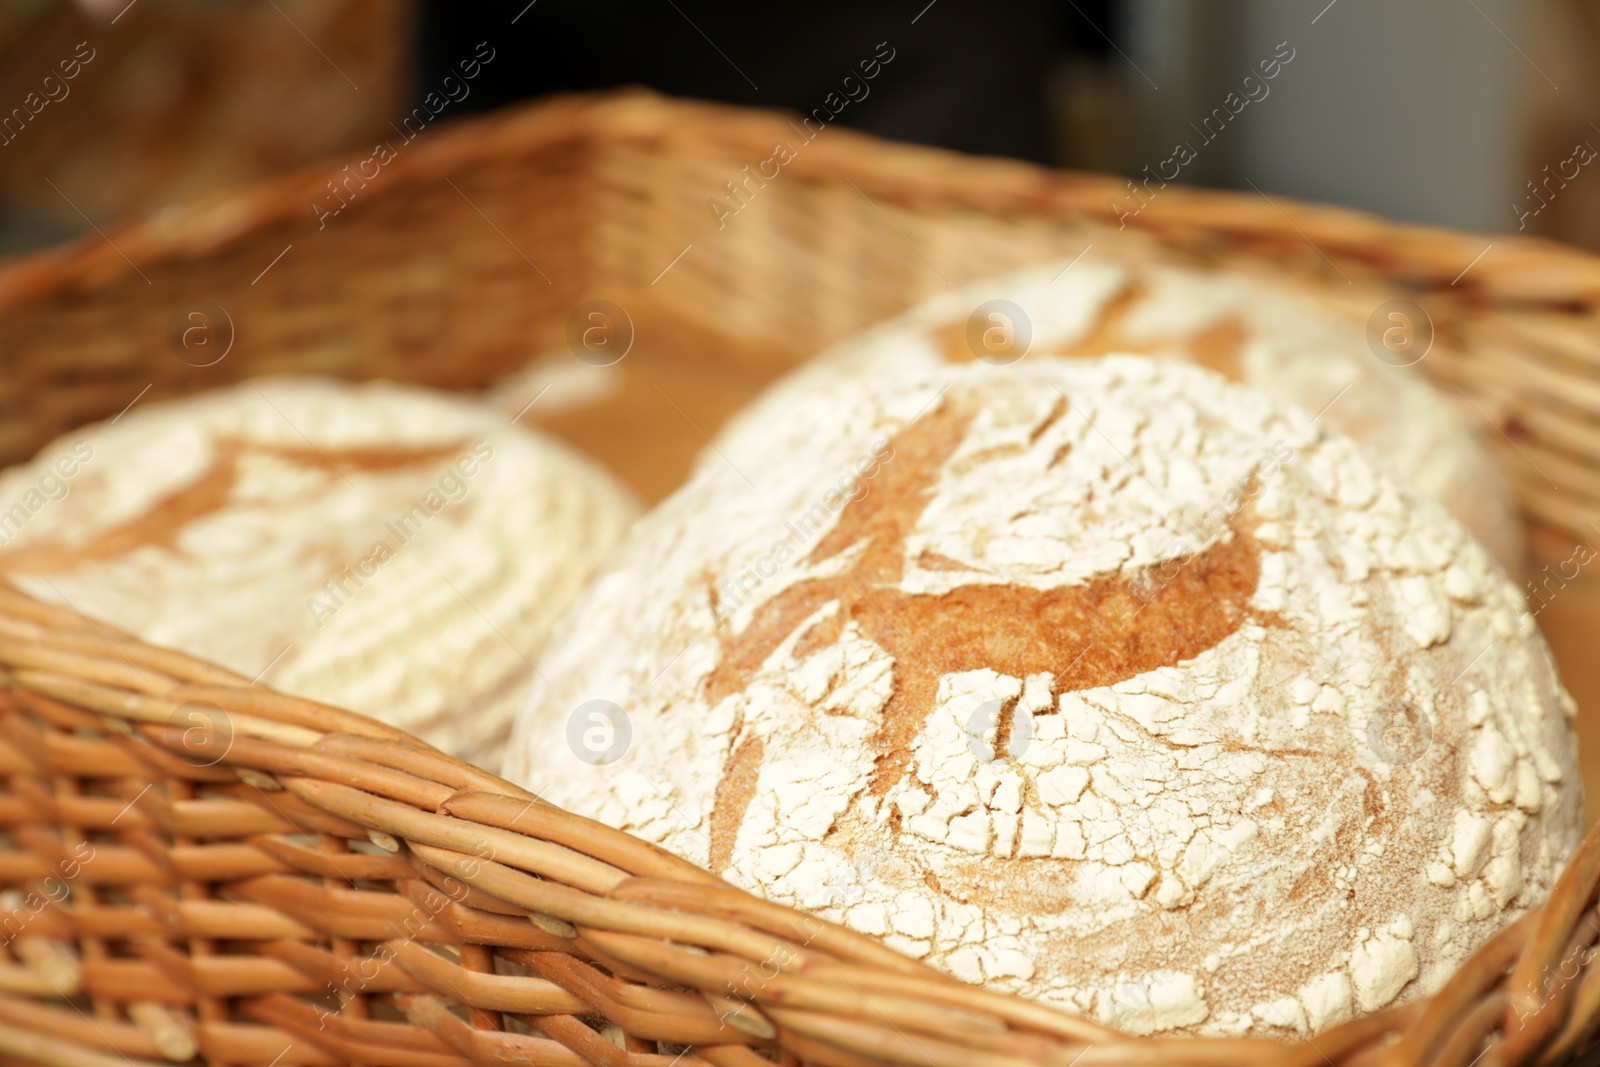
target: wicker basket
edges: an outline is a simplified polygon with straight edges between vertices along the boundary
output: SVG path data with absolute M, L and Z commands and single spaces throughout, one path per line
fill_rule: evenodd
M 1600 830 L 1585 842 L 1549 901 L 1487 943 L 1438 995 L 1349 1023 L 1296 1047 L 1262 1040 L 1135 1040 L 1037 1004 L 965 986 L 847 930 L 757 899 L 654 847 L 583 819 L 361 716 L 287 696 L 0 586 L 0 889 L 0 1063 L 120 1067 L 199 1057 L 212 1066 L 360 1064 L 423 1067 L 512 1063 L 668 1067 L 673 1063 L 964 1066 L 971 1064 L 1555 1064 L 1592 1051 L 1600 1024 L 1600 968 L 1593 967 Z M 1093 227 L 1117 220 L 1121 183 L 884 144 L 830 129 L 810 144 L 788 119 L 629 95 L 563 101 L 419 135 L 331 211 L 342 160 L 212 204 L 126 226 L 0 271 L 0 454 L 15 461 L 57 433 L 144 401 L 266 373 L 311 370 L 479 389 L 563 341 L 573 306 L 600 296 L 627 309 L 638 340 L 606 402 L 546 419 L 655 497 L 672 487 L 704 433 L 762 383 L 828 341 L 948 284 L 1078 250 Z M 1569 545 L 1600 512 L 1599 261 L 1550 245 L 1394 226 L 1342 211 L 1170 188 L 1129 222 L 1176 256 L 1271 263 L 1323 284 L 1408 292 L 1428 307 L 1446 344 L 1425 365 L 1497 424 L 1537 545 Z M 797 149 L 778 177 L 753 186 L 732 218 L 707 206 L 781 140 Z M 212 363 L 172 338 L 202 300 Z

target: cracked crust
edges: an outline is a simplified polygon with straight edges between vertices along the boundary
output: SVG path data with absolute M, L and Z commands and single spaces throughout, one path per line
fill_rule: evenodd
M 889 444 L 896 458 L 875 481 L 870 492 L 844 506 L 836 524 L 804 560 L 813 568 L 855 548 L 847 569 L 824 578 L 797 582 L 762 604 L 738 634 L 724 631 L 719 662 L 706 681 L 705 698 L 711 705 L 746 689 L 778 648 L 799 634 L 792 656 L 799 661 L 836 642 L 847 625 L 889 654 L 896 666 L 895 685 L 871 744 L 876 758 L 871 791 L 881 797 L 904 777 L 913 742 L 923 731 L 943 676 L 987 669 L 1018 677 L 1048 672 L 1058 693 L 1105 686 L 1194 657 L 1235 631 L 1250 614 L 1248 602 L 1259 578 L 1259 553 L 1253 538 L 1239 529 L 1185 561 L 1169 579 L 1145 569 L 1048 591 L 981 581 L 932 594 L 902 592 L 907 538 L 922 518 L 943 468 L 964 438 L 975 414 L 974 398 L 960 395 L 896 433 Z M 1062 401 L 1028 435 L 1032 445 L 1066 410 Z M 831 613 L 806 627 L 823 607 L 833 605 Z M 950 559 L 948 569 L 969 570 Z M 1002 710 L 1008 724 L 1011 704 Z
M 1565 698 L 1537 632 L 1501 571 L 1439 506 L 1399 485 L 1326 424 L 1183 362 L 1114 357 L 1031 359 L 1004 369 L 977 363 L 861 379 L 794 378 L 760 399 L 688 485 L 645 519 L 551 647 L 510 747 L 507 774 L 562 804 L 656 841 L 770 897 L 844 922 L 967 980 L 1055 1003 L 1137 1032 L 1305 1033 L 1436 987 L 1472 948 L 1545 894 L 1579 836 L 1581 802 Z M 602 697 L 630 715 L 634 746 L 617 764 L 596 768 L 571 757 L 561 737 L 572 708 Z

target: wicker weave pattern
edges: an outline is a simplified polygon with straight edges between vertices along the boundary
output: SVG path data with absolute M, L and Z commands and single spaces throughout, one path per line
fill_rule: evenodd
M 564 348 L 567 317 L 578 301 L 601 294 L 629 310 L 641 340 L 748 377 L 745 395 L 829 342 L 959 283 L 1072 254 L 1124 223 L 1169 251 L 1206 262 L 1248 262 L 1304 276 L 1333 294 L 1355 294 L 1363 315 L 1392 291 L 1411 292 L 1432 314 L 1441 346 L 1421 365 L 1460 395 L 1463 411 L 1501 451 L 1530 518 L 1573 533 L 1600 516 L 1600 424 L 1600 260 L 1544 242 L 1395 225 L 1345 210 L 1173 187 L 1158 190 L 1143 211 L 1121 218 L 1138 201 L 1120 181 L 878 142 L 835 128 L 808 143 L 786 118 L 630 94 L 563 101 L 424 132 L 328 218 L 341 159 L 191 210 L 160 215 L 0 269 L 0 348 L 9 360 L 0 388 L 0 463 L 25 459 L 53 436 L 119 411 L 146 387 L 158 399 L 268 373 L 323 372 L 361 379 L 384 377 L 453 389 L 480 388 L 542 351 Z M 230 315 L 237 343 L 225 361 L 194 367 L 169 352 L 169 316 L 195 299 L 211 299 Z M 746 176 L 784 141 L 796 154 L 775 179 L 760 184 Z M 732 182 L 748 204 L 730 217 Z M 685 426 L 684 455 L 703 441 Z
M 1554 1064 L 1594 1050 L 1600 1023 L 1600 971 L 1590 963 L 1599 929 L 1600 830 L 1586 841 L 1549 902 L 1486 945 L 1437 997 L 1365 1018 L 1293 1048 L 1261 1041 L 1131 1040 L 1051 1009 L 961 985 L 851 932 L 754 898 L 651 846 L 569 814 L 368 719 L 295 699 L 0 586 L 0 953 L 0 1066 L 122 1067 L 201 1058 L 213 1067 L 719 1064 L 927 1065 L 1071 1063 L 1461 1066 Z M 342 160 L 198 209 L 138 223 L 0 271 L 0 460 L 21 459 L 56 434 L 129 405 L 278 371 L 317 371 L 476 389 L 563 340 L 573 303 L 600 294 L 627 306 L 642 339 L 733 382 L 729 405 L 825 343 L 954 283 L 1077 252 L 1116 223 L 1119 183 L 870 142 L 830 129 L 720 230 L 706 201 L 793 132 L 784 119 L 630 96 L 563 102 L 425 134 L 323 228 L 312 210 Z M 1347 212 L 1168 188 L 1129 222 L 1165 251 L 1209 262 L 1267 262 L 1344 293 L 1420 292 L 1446 344 L 1425 364 L 1495 422 L 1530 518 L 1572 531 L 1600 515 L 1599 263 L 1534 242 L 1481 239 L 1385 224 Z M 237 331 L 229 357 L 204 368 L 176 359 L 167 338 L 170 312 L 197 297 L 222 305 Z
M 77 1066 L 201 1057 L 220 1065 L 372 1064 L 417 1067 L 515 1062 L 644 1067 L 703 1061 L 727 1067 L 765 1063 L 756 1050 L 781 1049 L 784 1062 L 931 1066 L 1095 1063 L 1468 1064 L 1490 1041 L 1489 1063 L 1554 1062 L 1589 1045 L 1600 1020 L 1600 971 L 1587 962 L 1600 925 L 1592 906 L 1600 874 L 1600 830 L 1590 836 L 1549 902 L 1486 945 L 1437 998 L 1352 1022 L 1295 1049 L 1266 1041 L 1135 1040 L 1028 1002 L 964 986 L 850 931 L 753 897 L 652 846 L 549 805 L 519 789 L 359 716 L 281 694 L 5 588 L 0 590 L 0 770 L 7 778 L 0 814 L 11 847 L 0 855 L 0 883 L 26 895 L 0 918 L 0 1059 Z

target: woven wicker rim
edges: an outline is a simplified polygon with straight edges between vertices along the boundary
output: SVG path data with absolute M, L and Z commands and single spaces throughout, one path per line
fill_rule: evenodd
M 1276 242 L 1288 226 L 1326 254 L 1383 264 L 1385 274 L 1423 286 L 1447 285 L 1471 263 L 1474 269 L 1457 283 L 1494 299 L 1600 305 L 1600 259 L 1540 237 L 1506 236 L 1488 238 L 1435 227 L 1400 224 L 1352 209 L 1178 186 L 1161 190 L 1160 209 L 1121 219 L 1133 197 L 1126 181 L 1101 175 L 1051 172 L 1005 160 L 960 157 L 943 151 L 881 141 L 839 128 L 809 148 L 801 169 L 894 191 L 905 202 L 933 206 L 982 208 L 985 212 L 1087 218 L 1165 234 L 1191 228 L 1240 240 Z M 649 143 L 672 137 L 674 127 L 693 125 L 698 141 L 741 151 L 771 135 L 772 115 L 713 105 L 668 101 L 649 92 L 633 91 L 559 97 L 532 109 L 520 109 L 446 126 L 393 163 L 389 181 L 396 190 L 429 182 L 511 154 L 531 154 L 566 144 Z M 177 211 L 102 229 L 115 245 L 92 233 L 50 252 L 15 259 L 0 268 L 0 311 L 58 292 L 87 292 L 120 279 L 130 258 L 149 265 L 208 257 L 262 228 L 303 218 L 306 205 L 324 196 L 328 165 L 320 164 Z M 1473 264 L 1488 243 L 1496 253 Z
M 0 659 L 12 721 L 33 720 L 0 742 L 0 769 L 14 776 L 82 779 L 126 771 L 106 793 L 58 792 L 39 814 L 68 829 L 52 843 L 30 842 L 34 858 L 53 864 L 74 834 L 115 830 L 122 855 L 146 855 L 159 884 L 192 889 L 204 841 L 269 848 L 289 871 L 348 880 L 421 879 L 446 896 L 431 905 L 411 891 L 431 921 L 422 933 L 354 931 L 333 891 L 294 901 L 283 878 L 236 914 L 212 917 L 213 938 L 285 917 L 336 947 L 335 956 L 309 949 L 283 962 L 308 974 L 361 972 L 354 932 L 375 943 L 395 981 L 360 988 L 388 991 L 406 1020 L 473 1062 L 491 1062 L 507 1050 L 551 1063 L 555 1040 L 588 1059 L 599 1036 L 573 1017 L 602 1017 L 633 1037 L 681 1043 L 712 1064 L 758 1064 L 752 1048 L 778 1047 L 808 1062 L 836 1064 L 1212 1063 L 1467 1063 L 1488 1041 L 1496 1063 L 1557 1062 L 1588 1045 L 1600 1021 L 1600 973 L 1588 963 L 1600 924 L 1593 907 L 1600 880 L 1600 830 L 1590 833 L 1547 901 L 1485 944 L 1436 996 L 1346 1023 L 1296 1047 L 1262 1039 L 1136 1039 L 1025 1000 L 966 986 L 850 931 L 760 899 L 625 833 L 574 815 L 363 716 L 286 695 L 7 588 L 0 589 Z M 47 968 L 10 965 L 0 982 L 0 1021 L 26 1022 L 31 1032 L 0 1026 L 0 1052 L 50 1063 L 84 1062 L 72 1041 L 138 1050 L 155 1039 L 130 1024 L 103 1024 L 99 1042 L 65 1009 L 36 999 L 73 990 L 43 983 Z M 356 1028 L 278 991 L 244 1001 L 239 1010 L 324 1050 L 365 1063 Z M 388 870 L 376 871 L 372 855 L 273 846 L 274 832 L 374 842 Z M 188 709 L 198 703 L 222 712 L 207 728 L 227 733 L 224 757 L 197 762 Z M 450 1004 L 522 1018 L 546 1038 L 476 1029 L 448 1010 Z M 210 976 L 152 940 L 147 960 L 193 984 L 203 1007 Z M 82 915 L 51 915 L 36 928 L 65 943 L 83 932 Z M 478 945 L 491 947 L 539 977 L 498 977 Z M 171 935 L 184 933 L 186 892 L 168 906 Z M 423 941 L 453 945 L 460 962 L 427 950 Z M 647 1053 L 604 1062 L 656 1063 Z

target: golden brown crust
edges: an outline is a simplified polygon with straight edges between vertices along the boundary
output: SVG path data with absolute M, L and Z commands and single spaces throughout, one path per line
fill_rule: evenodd
M 710 818 L 710 868 L 718 872 L 725 870 L 730 862 L 738 832 L 756 790 L 759 771 L 766 747 L 760 737 L 752 734 L 742 740 L 731 756 L 716 790 Z

